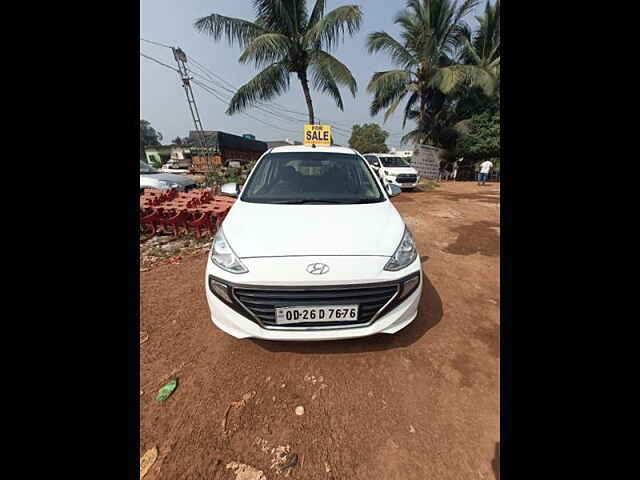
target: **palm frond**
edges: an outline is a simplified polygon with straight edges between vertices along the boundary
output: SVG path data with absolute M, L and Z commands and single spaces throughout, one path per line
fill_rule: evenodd
M 408 68 L 412 67 L 417 63 L 415 58 L 411 54 L 403 45 L 386 32 L 382 31 L 370 33 L 367 40 L 368 53 L 376 53 L 380 51 L 387 52 L 391 57 L 393 63 L 402 68 Z
M 247 46 L 239 59 L 240 63 L 254 62 L 256 67 L 262 66 L 280 61 L 287 56 L 288 50 L 292 44 L 289 38 L 283 34 L 275 33 L 264 33 L 251 41 Z
M 315 5 L 308 22 L 308 28 L 310 28 L 317 24 L 320 19 L 324 16 L 326 5 L 326 0 L 316 0 Z
M 424 132 L 423 132 L 418 128 L 409 132 L 400 139 L 401 144 L 407 144 L 418 145 L 424 143 L 426 136 Z
M 269 100 L 287 91 L 289 87 L 289 72 L 285 65 L 279 62 L 269 66 L 263 70 L 247 83 L 238 89 L 232 98 L 226 112 L 229 115 L 243 111 L 261 101 Z
M 334 99 L 338 108 L 343 111 L 344 107 L 339 89 L 331 71 L 325 62 L 314 62 L 309 65 L 312 75 L 312 86 L 321 92 L 327 94 Z
M 344 5 L 333 10 L 320 19 L 315 25 L 308 29 L 304 36 L 304 44 L 309 46 L 319 44 L 326 50 L 330 50 L 341 40 L 344 35 L 345 31 L 351 36 L 358 31 L 362 20 L 362 11 L 360 7 L 356 5 Z
M 428 85 L 434 88 L 438 88 L 442 93 L 447 94 L 451 93 L 454 89 L 463 84 L 464 84 L 468 77 L 468 71 L 464 66 L 458 65 L 454 65 L 438 69 L 432 78 Z
M 379 72 L 375 72 L 367 88 L 369 92 L 374 93 L 374 98 L 370 106 L 370 114 L 373 116 L 380 112 L 381 110 L 390 106 L 400 97 L 406 94 L 411 83 L 411 73 L 403 70 L 390 70 L 392 71 Z
M 294 16 L 295 7 L 300 0 L 253 0 L 254 8 L 256 12 L 256 23 L 262 25 L 270 31 L 288 34 L 295 34 L 297 26 Z
M 485 68 L 471 65 L 455 65 L 448 67 L 439 69 L 429 86 L 437 88 L 446 95 L 450 93 L 458 87 L 466 83 L 472 86 L 480 87 L 487 96 L 493 95 L 497 84 L 497 75 Z
M 263 28 L 252 22 L 237 18 L 223 16 L 217 14 L 213 14 L 202 18 L 195 21 L 194 26 L 198 31 L 209 35 L 217 41 L 224 35 L 229 43 L 233 46 L 236 42 L 242 49 L 255 38 L 265 32 Z
M 406 121 L 411 118 L 411 114 L 414 110 L 413 109 L 413 105 L 420 99 L 417 89 L 416 89 L 409 98 L 406 104 L 403 117 L 402 128 L 404 129 L 406 125 Z M 420 112 L 415 112 L 417 116 Z
M 319 64 L 330 73 L 336 84 L 346 86 L 355 98 L 357 91 L 357 83 L 347 66 L 325 51 L 319 50 L 312 55 L 311 63 Z

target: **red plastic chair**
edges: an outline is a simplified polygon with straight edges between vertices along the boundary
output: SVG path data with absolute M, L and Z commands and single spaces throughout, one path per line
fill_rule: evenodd
M 198 237 L 203 237 L 201 228 L 204 226 L 208 231 L 210 235 L 214 235 L 214 228 L 211 222 L 211 215 L 207 212 L 197 212 L 193 214 L 193 219 L 187 224 L 195 229 Z
M 145 231 L 145 227 L 147 224 L 150 228 L 152 236 L 157 234 L 158 223 L 160 217 L 158 212 L 152 209 L 150 214 L 147 209 L 147 214 L 141 217 L 140 221 L 143 231 Z
M 187 216 L 187 212 L 183 210 L 177 212 L 170 210 L 163 213 L 158 220 L 158 221 L 162 227 L 164 232 L 173 234 L 174 236 L 178 236 L 180 233 L 180 226 L 184 229 L 187 234 L 188 232 L 188 227 L 186 222 Z

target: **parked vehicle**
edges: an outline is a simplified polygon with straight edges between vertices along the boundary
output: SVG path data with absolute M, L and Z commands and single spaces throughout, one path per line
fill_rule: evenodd
M 383 183 L 396 185 L 402 189 L 413 189 L 418 185 L 420 178 L 418 171 L 414 168 L 410 166 L 405 157 L 399 156 L 395 156 L 392 154 L 377 154 L 367 154 L 364 156 L 372 167 L 378 174 Z
M 225 159 L 222 164 L 226 167 L 240 168 L 250 163 L 250 160 L 244 159 Z
M 238 197 L 213 240 L 205 275 L 206 295 L 213 323 L 227 333 L 237 338 L 251 337 L 273 340 L 323 340 L 362 337 L 382 332 L 392 334 L 405 327 L 415 319 L 421 294 L 422 278 L 420 259 L 411 233 L 389 198 L 402 191 L 395 185 L 382 185 L 361 155 L 351 148 L 334 147 L 284 146 L 271 149 L 261 156 L 242 189 L 237 184 L 226 184 L 221 189 L 221 194 Z
M 144 162 L 140 159 L 140 193 L 146 188 L 150 188 L 164 190 L 175 189 L 181 191 L 187 191 L 196 187 L 196 183 L 190 178 L 178 175 L 160 172 Z

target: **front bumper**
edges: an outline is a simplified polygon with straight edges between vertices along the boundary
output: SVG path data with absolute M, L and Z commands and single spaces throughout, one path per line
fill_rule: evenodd
M 420 180 L 420 176 L 417 176 L 416 182 L 412 182 L 408 183 L 407 182 L 399 183 L 396 178 L 397 177 L 385 177 L 385 183 L 390 184 L 396 185 L 402 189 L 414 188 L 419 184 Z
M 399 272 L 390 272 L 382 270 L 389 257 L 348 257 L 337 261 L 337 257 L 288 257 L 275 259 L 242 259 L 250 273 L 240 275 L 236 275 L 225 272 L 213 264 L 209 257 L 205 277 L 206 298 L 210 309 L 212 322 L 223 331 L 237 338 L 256 338 L 269 340 L 302 341 L 334 340 L 363 337 L 380 333 L 393 334 L 405 327 L 416 318 L 422 290 L 422 275 L 419 257 L 409 266 Z M 338 281 L 334 280 L 314 281 L 312 285 L 325 287 L 334 286 L 362 285 L 369 283 L 390 282 L 404 278 L 416 272 L 419 276 L 420 280 L 416 290 L 389 311 L 382 311 L 381 315 L 368 324 L 358 325 L 323 326 L 265 326 L 250 318 L 250 313 L 241 314 L 211 292 L 208 281 L 210 275 L 233 284 L 260 285 L 276 287 L 285 285 L 293 287 L 308 286 L 310 281 L 300 282 L 291 281 L 292 276 L 291 272 L 294 267 L 302 267 L 315 262 L 324 262 L 332 262 L 336 277 L 351 267 L 356 267 L 352 271 L 364 272 L 359 276 L 354 275 L 351 281 Z M 365 263 L 367 268 L 361 268 Z

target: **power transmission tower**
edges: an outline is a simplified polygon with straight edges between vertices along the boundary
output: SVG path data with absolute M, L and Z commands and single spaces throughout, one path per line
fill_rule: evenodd
M 187 60 L 186 54 L 179 48 L 172 47 L 174 57 L 178 65 L 178 73 L 184 87 L 193 121 L 200 141 L 200 144 L 205 155 L 207 171 L 212 171 L 212 166 L 209 154 L 208 142 L 207 141 L 197 107 L 195 99 L 190 82 L 192 78 L 189 74 L 188 70 L 186 66 Z

